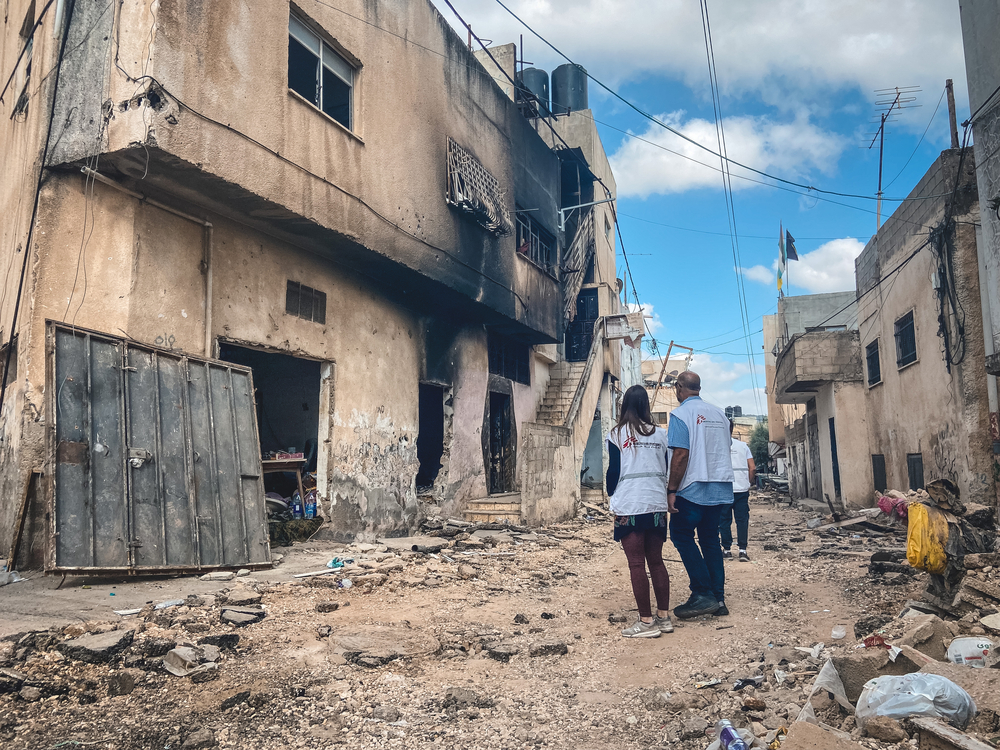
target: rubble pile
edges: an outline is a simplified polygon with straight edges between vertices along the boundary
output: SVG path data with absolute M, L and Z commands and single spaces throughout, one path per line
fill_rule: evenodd
M 908 721 L 872 721 L 861 731 L 853 712 L 816 686 L 824 670 L 835 669 L 853 701 L 871 677 L 919 672 L 966 670 L 965 689 L 980 703 L 982 675 L 1000 672 L 945 663 L 945 650 L 954 638 L 991 632 L 978 618 L 949 621 L 916 609 L 929 574 L 905 569 L 903 534 L 884 523 L 806 526 L 813 514 L 789 508 L 786 499 L 762 493 L 752 501 L 752 564 L 728 563 L 730 616 L 675 623 L 676 633 L 640 642 L 620 638 L 620 629 L 635 617 L 623 555 L 612 541 L 605 508 L 589 507 L 573 522 L 537 529 L 430 518 L 416 536 L 350 545 L 312 542 L 296 545 L 276 572 L 209 581 L 218 591 L 159 602 L 64 628 L 21 633 L 0 641 L 0 745 L 20 749 L 78 744 L 101 748 L 243 748 L 251 737 L 255 748 L 333 747 L 554 748 L 661 748 L 707 750 L 710 727 L 723 718 L 752 733 L 756 746 L 802 750 L 815 730 L 822 742 L 878 750 L 916 742 L 920 729 Z M 966 732 L 987 740 L 1000 721 L 987 699 Z M 669 545 L 665 550 L 676 602 L 686 596 L 686 578 Z M 993 561 L 973 558 L 967 564 L 983 563 L 971 580 L 991 583 Z M 859 647 L 871 635 L 898 649 Z M 803 711 L 822 724 L 801 730 Z

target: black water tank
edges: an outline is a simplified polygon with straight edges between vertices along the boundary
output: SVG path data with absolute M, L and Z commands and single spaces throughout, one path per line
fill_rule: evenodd
M 541 115 L 548 114 L 550 104 L 549 81 L 549 77 L 547 72 L 543 70 L 534 68 L 527 68 L 520 73 L 521 85 L 537 98 Z
M 552 74 L 552 111 L 556 114 L 564 114 L 570 111 L 588 109 L 588 86 L 586 70 L 581 66 L 574 64 L 565 64 L 555 69 Z

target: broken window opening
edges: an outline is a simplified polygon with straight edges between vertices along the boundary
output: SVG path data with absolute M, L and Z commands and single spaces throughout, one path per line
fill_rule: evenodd
M 866 346 L 866 358 L 868 373 L 868 385 L 872 386 L 881 382 L 879 350 L 879 341 L 877 338 Z
M 286 313 L 314 322 L 325 324 L 326 298 L 327 294 L 288 279 L 286 291 Z
M 440 385 L 420 383 L 419 387 L 417 453 L 419 465 L 416 481 L 418 491 L 431 489 L 442 467 L 442 459 L 444 452 L 445 423 L 444 416 L 444 388 Z
M 272 454 L 283 452 L 304 454 L 303 473 L 315 472 L 317 468 L 320 394 L 322 376 L 320 362 L 220 342 L 220 359 L 249 367 L 253 370 L 254 397 L 258 420 L 261 455 L 266 458 Z M 297 478 L 293 472 L 264 474 L 264 486 L 266 491 L 279 493 L 283 498 L 290 498 L 297 489 Z
M 894 327 L 897 356 L 897 367 L 902 367 L 917 360 L 913 312 L 911 311 L 895 321 Z
M 308 27 L 305 23 L 291 14 L 289 20 L 288 73 L 288 87 L 305 98 L 319 109 L 348 129 L 352 129 L 352 106 L 355 75 L 355 68 Z

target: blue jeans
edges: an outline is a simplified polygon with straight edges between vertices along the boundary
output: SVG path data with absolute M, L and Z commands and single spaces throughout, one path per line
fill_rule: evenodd
M 681 558 L 689 578 L 692 594 L 712 597 L 721 603 L 724 599 L 725 572 L 719 535 L 720 519 L 724 510 L 728 510 L 729 505 L 718 505 L 704 506 L 693 503 L 678 495 L 674 503 L 678 512 L 671 516 L 669 525 L 670 537 Z M 695 543 L 695 531 L 699 539 Z
M 738 550 L 746 550 L 748 542 L 748 530 L 750 513 L 749 504 L 749 491 L 734 493 L 734 503 L 730 506 L 724 506 L 720 521 L 721 546 L 725 550 L 730 549 L 733 543 L 732 530 L 732 519 L 736 521 Z

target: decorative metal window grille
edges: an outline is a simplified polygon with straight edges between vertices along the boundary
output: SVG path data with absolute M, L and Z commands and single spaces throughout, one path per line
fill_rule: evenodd
M 286 313 L 321 324 L 325 324 L 326 301 L 326 294 L 288 279 L 286 293 Z
M 480 225 L 498 237 L 510 235 L 514 232 L 508 209 L 505 204 L 505 193 L 494 176 L 472 155 L 449 137 L 448 142 L 448 171 L 447 202 L 463 211 L 471 214 Z
M 522 211 L 516 214 L 517 236 L 517 252 L 527 257 L 534 263 L 549 273 L 555 275 L 556 258 L 556 245 L 554 237 L 545 230 L 531 217 Z

